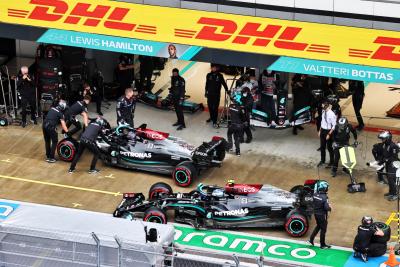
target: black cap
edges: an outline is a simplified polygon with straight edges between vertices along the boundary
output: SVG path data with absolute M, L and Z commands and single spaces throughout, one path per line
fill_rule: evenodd
M 179 73 L 179 69 L 175 68 L 171 71 L 174 72 Z

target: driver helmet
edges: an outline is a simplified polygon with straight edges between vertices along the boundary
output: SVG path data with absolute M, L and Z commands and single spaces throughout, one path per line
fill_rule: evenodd
M 66 101 L 64 100 L 60 100 L 56 108 L 60 111 L 64 111 L 66 109 L 67 105 Z
M 346 117 L 341 117 L 338 121 L 338 123 L 339 131 L 343 131 L 346 130 L 346 129 L 348 125 L 348 121 Z
M 378 138 L 382 140 L 385 143 L 390 143 L 392 139 L 392 135 L 390 131 L 382 131 L 378 136 Z
M 361 221 L 362 226 L 367 227 L 371 227 L 373 223 L 373 218 L 370 216 L 364 216 Z
M 220 198 L 224 197 L 224 191 L 223 189 L 217 188 L 218 189 L 214 189 L 212 193 L 212 196 L 215 197 Z
M 328 182 L 323 180 L 320 180 L 316 182 L 315 186 L 314 191 L 318 193 L 325 193 L 327 192 L 329 188 L 329 184 Z

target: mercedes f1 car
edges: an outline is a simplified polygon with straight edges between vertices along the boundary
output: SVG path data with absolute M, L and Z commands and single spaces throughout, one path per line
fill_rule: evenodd
M 173 179 L 177 185 L 185 187 L 190 185 L 197 177 L 201 170 L 213 167 L 220 167 L 225 157 L 226 142 L 223 138 L 215 136 L 210 142 L 205 142 L 197 148 L 189 144 L 185 141 L 179 138 L 171 136 L 167 133 L 149 129 L 145 124 L 138 128 L 134 129 L 124 125 L 114 129 L 110 128 L 103 130 L 103 137 L 99 136 L 96 142 L 96 144 L 100 152 L 100 157 L 106 165 L 115 166 L 130 169 L 134 169 L 164 174 L 172 174 Z M 57 147 L 57 151 L 60 159 L 71 162 L 77 150 L 78 142 L 71 138 L 67 138 L 60 141 Z
M 269 185 L 255 184 L 236 184 L 230 180 L 224 187 L 199 184 L 198 188 L 188 193 L 173 193 L 172 188 L 166 183 L 157 183 L 150 187 L 147 201 L 142 193 L 125 193 L 121 202 L 113 213 L 114 217 L 119 217 L 132 219 L 141 218 L 145 221 L 167 224 L 167 210 L 175 210 L 175 222 L 189 224 L 196 228 L 223 228 L 268 227 L 284 227 L 288 234 L 295 237 L 303 236 L 309 228 L 308 220 L 312 214 L 313 190 L 316 180 L 307 180 L 304 185 L 295 186 L 290 192 Z

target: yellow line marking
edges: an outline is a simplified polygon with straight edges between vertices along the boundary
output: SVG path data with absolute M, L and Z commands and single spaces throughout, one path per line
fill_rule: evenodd
M 10 163 L 11 163 L 13 162 L 9 159 L 4 159 L 6 160 L 1 160 L 1 162 Z
M 82 205 L 83 204 L 76 203 L 72 203 L 74 208 L 81 207 Z
M 389 225 L 390 225 L 392 221 L 397 221 L 397 218 L 394 217 L 398 214 L 396 212 L 392 212 L 388 219 L 387 218 L 386 224 Z
M 0 175 L 0 178 L 18 181 L 45 185 L 57 187 L 65 188 L 83 191 L 89 192 L 98 193 L 116 196 L 120 196 L 123 195 L 119 192 L 113 192 L 100 190 L 88 188 L 79 187 L 75 186 L 60 184 L 42 181 L 32 180 L 23 178 L 15 177 L 10 176 Z

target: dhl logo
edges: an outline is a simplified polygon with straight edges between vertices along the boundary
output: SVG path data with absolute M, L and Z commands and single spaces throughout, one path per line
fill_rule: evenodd
M 111 3 L 107 1 L 92 2 L 59 0 L 24 0 L 31 5 L 27 10 L 16 9 L 17 5 L 9 5 L 7 12 L 8 17 L 45 22 L 48 25 L 56 22 L 65 25 L 57 27 L 71 29 L 66 25 L 81 25 L 96 28 L 95 32 L 103 32 L 109 30 L 120 31 L 120 36 L 130 37 L 126 33 L 134 32 L 154 35 L 150 40 L 157 40 L 165 42 L 179 42 L 180 38 L 184 44 L 201 45 L 218 48 L 225 47 L 229 49 L 244 51 L 251 51 L 252 47 L 265 52 L 273 51 L 273 54 L 297 56 L 294 52 L 299 52 L 298 56 L 302 57 L 335 60 L 339 58 L 346 62 L 364 63 L 359 61 L 366 59 L 366 63 L 372 63 L 372 60 L 385 61 L 389 63 L 376 63 L 380 65 L 391 65 L 400 62 L 400 38 L 389 37 L 385 32 L 367 38 L 372 41 L 362 43 L 363 49 L 352 47 L 357 41 L 357 37 L 353 43 L 347 30 L 345 36 L 341 36 L 342 30 L 335 30 L 340 33 L 333 39 L 318 37 L 318 32 L 313 32 L 307 25 L 300 22 L 292 23 L 276 20 L 247 17 L 237 18 L 237 23 L 234 15 L 219 15 L 223 18 L 217 18 L 211 13 L 202 12 L 196 17 L 186 17 L 185 21 L 176 20 L 170 14 L 171 26 L 160 20 L 152 22 L 156 25 L 144 25 L 132 22 L 148 16 L 139 11 L 132 14 L 132 5 Z M 155 10 L 160 14 L 167 11 L 161 7 L 143 6 L 136 5 L 135 9 L 146 10 Z M 320 24 L 320 29 L 326 29 L 327 33 L 336 26 Z M 349 39 L 347 47 L 337 40 L 341 37 Z M 182 10 L 176 10 L 174 16 L 185 16 Z M 25 20 L 24 24 L 29 24 Z
M 115 30 L 128 31 L 132 31 L 151 34 L 156 34 L 157 29 L 155 26 L 143 25 L 135 25 L 137 24 L 123 22 L 130 10 L 129 8 L 114 7 L 103 5 L 96 5 L 85 3 L 77 3 L 71 9 L 66 0 L 30 0 L 29 4 L 36 5 L 31 12 L 24 10 L 8 9 L 8 16 L 36 20 L 51 22 L 61 21 L 66 24 L 72 24 L 76 25 L 82 22 L 84 26 L 97 27 L 101 24 L 106 28 Z
M 254 46 L 267 47 L 271 43 L 276 48 L 281 49 L 330 54 L 330 45 L 315 44 L 311 44 L 299 42 L 295 42 L 295 38 L 299 35 L 303 28 L 269 24 L 265 25 L 258 23 L 247 22 L 242 28 L 238 27 L 237 23 L 231 20 L 203 17 L 201 17 L 197 23 L 205 26 L 202 27 L 200 31 L 196 32 L 196 31 L 180 29 L 175 29 L 175 37 L 192 38 L 211 41 L 222 42 L 229 41 L 234 44 L 239 44 L 246 45 L 250 42 L 253 47 Z M 255 40 L 249 41 L 253 38 Z

